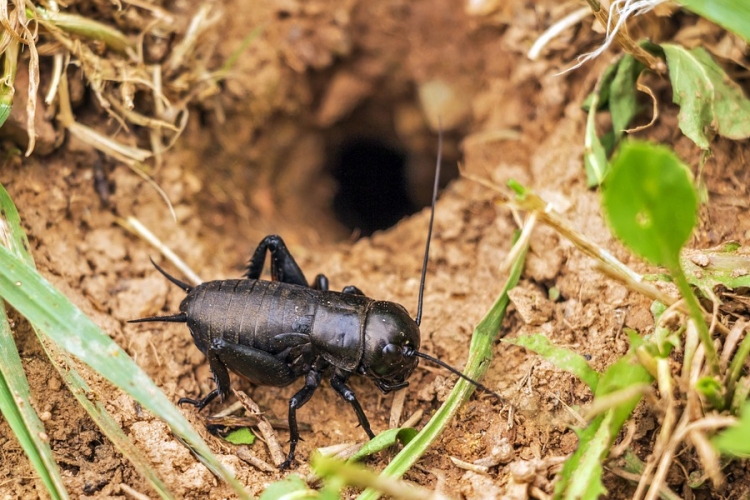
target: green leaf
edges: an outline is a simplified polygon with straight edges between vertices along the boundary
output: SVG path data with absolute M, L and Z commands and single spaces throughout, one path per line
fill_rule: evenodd
M 583 106 L 588 112 L 585 134 L 584 163 L 587 176 L 587 184 L 589 188 L 597 186 L 601 184 L 609 168 L 607 156 L 615 148 L 637 112 L 636 81 L 644 66 L 631 55 L 627 54 L 606 68 L 596 87 L 587 98 Z M 606 109 L 610 111 L 613 130 L 600 138 L 596 132 L 596 112 Z
M 745 41 L 750 42 L 750 3 L 743 0 L 679 0 L 679 4 L 692 11 L 712 21 L 726 29 L 733 32 L 745 39 Z
M 233 444 L 238 445 L 250 445 L 254 443 L 256 437 L 248 427 L 243 427 L 232 431 L 224 437 L 225 440 Z
M 569 500 L 597 500 L 608 492 L 601 481 L 603 470 L 602 462 L 608 452 L 610 443 L 615 438 L 609 434 L 609 422 L 612 418 L 611 411 L 598 417 L 583 430 L 579 432 L 579 446 L 573 454 L 565 463 L 557 481 L 553 498 Z
M 526 192 L 526 188 L 514 179 L 509 179 L 507 183 L 508 186 L 515 192 L 518 197 L 522 197 L 524 196 Z
M 576 353 L 564 348 L 558 347 L 551 343 L 545 335 L 541 334 L 523 335 L 513 339 L 504 339 L 501 341 L 511 344 L 520 346 L 528 349 L 536 353 L 557 367 L 576 376 L 589 386 L 592 392 L 596 391 L 599 380 L 599 374 L 591 368 L 584 357 Z
M 606 152 L 596 132 L 596 122 L 595 118 L 598 105 L 599 94 L 595 91 L 593 95 L 591 106 L 588 112 L 585 134 L 584 151 L 584 164 L 587 177 L 587 186 L 590 188 L 600 185 L 609 169 Z
M 344 497 L 341 492 L 347 485 L 345 478 L 339 475 L 326 477 L 324 487 L 319 491 L 316 500 L 339 500 Z
M 371 455 L 388 448 L 399 442 L 405 445 L 409 443 L 417 434 L 416 430 L 412 428 L 396 428 L 389 429 L 379 434 L 362 446 L 349 460 L 352 461 L 357 461 L 367 456 Z
M 681 46 L 672 44 L 663 44 L 673 88 L 673 101 L 681 107 L 678 117 L 680 129 L 701 148 L 708 149 L 711 141 L 716 134 L 732 139 L 738 140 L 750 137 L 750 101 L 744 95 L 740 86 L 729 77 L 715 62 L 707 51 L 700 46 L 689 50 Z
M 717 380 L 712 377 L 704 376 L 697 380 L 695 388 L 710 404 L 714 408 L 720 410 L 724 409 L 725 402 L 722 394 L 723 390 L 722 384 Z
M 598 85 L 599 88 L 598 93 L 596 89 L 589 94 L 584 100 L 581 106 L 584 111 L 588 112 L 592 109 L 599 111 L 607 109 L 609 103 L 610 91 L 610 87 L 615 75 L 620 60 L 618 60 L 606 67 L 599 80 L 600 82 Z M 595 104 L 594 100 L 598 101 Z
M 612 168 L 602 188 L 602 203 L 610 225 L 615 233 L 632 251 L 654 264 L 664 266 L 671 270 L 679 266 L 679 251 L 689 238 L 696 223 L 697 195 L 691 181 L 691 173 L 673 152 L 664 147 L 638 141 L 630 141 L 623 144 L 612 162 Z
M 644 66 L 636 60 L 632 55 L 627 54 L 622 57 L 617 66 L 617 70 L 610 88 L 609 107 L 611 115 L 613 130 L 617 142 L 621 138 L 625 130 L 628 129 L 631 122 L 637 111 L 637 95 L 636 83 L 639 75 Z
M 300 476 L 293 474 L 288 476 L 283 480 L 270 484 L 261 495 L 259 500 L 278 500 L 284 496 L 297 492 L 303 492 L 309 490 L 304 480 Z
M 603 470 L 603 462 L 606 458 L 611 447 L 625 422 L 641 398 L 641 394 L 631 398 L 594 419 L 586 428 L 579 432 L 579 444 L 577 450 L 565 463 L 555 490 L 555 498 L 563 498 L 572 500 L 583 499 L 595 500 L 607 492 L 601 481 Z M 638 340 L 631 348 L 630 352 L 611 365 L 600 378 L 594 398 L 620 391 L 626 388 L 652 382 L 653 378 L 649 374 L 638 362 L 633 350 L 642 342 Z
M 742 458 L 750 458 L 750 402 L 746 402 L 741 413 L 741 417 L 736 426 L 731 427 L 720 433 L 717 437 L 713 439 L 713 443 L 721 453 Z

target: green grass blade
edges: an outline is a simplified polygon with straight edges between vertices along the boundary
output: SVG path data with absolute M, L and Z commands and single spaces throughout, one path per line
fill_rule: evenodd
M 167 499 L 174 498 L 168 489 L 142 454 L 133 444 L 100 401 L 92 401 L 86 396 L 94 392 L 79 373 L 70 357 L 58 348 L 46 334 L 32 325 L 42 346 L 53 365 L 71 392 L 84 409 L 88 412 L 92 419 L 120 452 L 130 461 L 137 471 L 143 475 L 161 497 Z M 3 244 L 30 266 L 34 266 L 33 258 L 30 252 L 27 237 L 20 224 L 20 217 L 16 208 L 4 187 L 0 184 L 0 221 L 4 222 L 0 236 Z
M 48 23 L 61 30 L 93 40 L 97 40 L 102 42 L 111 49 L 124 54 L 130 49 L 135 51 L 135 47 L 122 32 L 112 27 L 94 20 L 86 17 L 64 12 L 57 12 L 49 10 L 36 6 L 34 10 L 27 8 L 27 14 L 30 19 L 38 18 Z
M 308 498 L 304 495 L 310 491 L 305 481 L 298 474 L 292 474 L 281 480 L 269 485 L 261 495 L 259 500 L 278 500 L 286 497 L 297 498 Z M 299 497 L 293 495 L 299 495 Z
M 470 345 L 469 354 L 464 374 L 478 381 L 489 366 L 492 356 L 492 348 L 497 337 L 509 302 L 508 292 L 517 284 L 525 263 L 526 249 L 524 249 L 514 263 L 502 292 L 487 314 L 475 328 Z M 432 442 L 439 436 L 463 403 L 468 400 L 475 388 L 463 379 L 459 379 L 447 399 L 421 431 L 411 440 L 382 472 L 380 476 L 391 477 L 401 477 L 426 451 Z M 381 494 L 369 488 L 359 496 L 358 500 L 374 500 Z
M 30 390 L 8 321 L 4 303 L 0 299 L 0 410 L 4 416 L 45 486 L 52 499 L 69 499 L 60 472 L 56 464 L 42 423 L 30 403 Z
M 29 244 L 25 233 L 21 227 L 19 215 L 10 197 L 4 188 L 0 183 L 0 243 L 14 255 L 20 259 L 30 267 L 36 267 L 29 250 Z
M 596 391 L 599 380 L 599 374 L 591 368 L 584 357 L 570 350 L 553 345 L 546 336 L 542 334 L 526 335 L 511 339 L 503 339 L 503 342 L 523 347 L 532 351 L 559 368 L 576 376 L 589 386 L 592 392 Z
M 410 428 L 397 428 L 389 429 L 379 434 L 362 446 L 353 456 L 348 461 L 355 462 L 385 449 L 389 448 L 399 442 L 407 445 L 417 434 L 417 430 Z
M 107 336 L 87 317 L 38 273 L 3 247 L 0 248 L 0 294 L 34 325 L 48 333 L 52 341 L 69 353 L 90 366 L 115 385 L 129 394 L 143 406 L 168 424 L 173 433 L 189 445 L 212 471 L 230 484 L 241 498 L 250 498 L 243 487 L 225 467 L 213 456 L 208 447 L 193 429 L 184 417 L 163 393 L 129 357 L 126 353 Z

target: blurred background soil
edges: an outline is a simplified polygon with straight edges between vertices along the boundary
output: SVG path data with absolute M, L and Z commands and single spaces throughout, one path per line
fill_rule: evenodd
M 436 149 L 436 116 L 445 131 L 443 192 L 438 200 L 422 327 L 422 349 L 459 368 L 465 363 L 471 331 L 497 297 L 506 276 L 498 270 L 517 226 L 508 210 L 496 203 L 493 192 L 471 181 L 457 178 L 457 165 L 502 187 L 513 178 L 549 199 L 573 226 L 640 272 L 648 271 L 613 240 L 600 215 L 598 193 L 587 189 L 582 159 L 585 113 L 579 106 L 616 50 L 572 72 L 558 74 L 603 40 L 590 17 L 551 42 L 536 62 L 525 57 L 530 46 L 547 27 L 579 5 L 551 1 L 470 3 L 495 7 L 484 13 L 458 1 L 278 0 L 252 3 L 229 0 L 210 3 L 216 22 L 200 39 L 211 51 L 206 63 L 218 67 L 238 50 L 251 29 L 261 27 L 263 32 L 246 47 L 218 89 L 191 106 L 184 133 L 149 173 L 173 205 L 177 220 L 152 185 L 123 165 L 62 132 L 51 113 L 39 113 L 37 152 L 28 159 L 17 153 L 24 137 L 3 127 L 5 157 L 0 179 L 19 208 L 40 271 L 123 347 L 173 400 L 207 394 L 213 387 L 207 364 L 183 325 L 128 325 L 126 320 L 176 311 L 184 294 L 152 269 L 149 256 L 166 265 L 156 250 L 117 224 L 118 218 L 137 217 L 206 280 L 239 277 L 254 247 L 267 234 L 281 234 L 309 279 L 325 272 L 334 290 L 353 283 L 371 297 L 398 302 L 415 314 Z M 494 361 L 483 382 L 503 395 L 507 404 L 476 394 L 407 479 L 434 488 L 438 483 L 455 498 L 500 498 L 511 480 L 507 462 L 496 464 L 487 475 L 461 470 L 448 457 L 470 462 L 490 455 L 502 442 L 511 442 L 514 461 L 561 457 L 576 449 L 576 409 L 593 399 L 585 384 L 521 349 L 497 343 Z M 503 335 L 543 332 L 554 342 L 588 356 L 593 367 L 602 370 L 629 349 L 624 326 L 646 334 L 653 325 L 648 302 L 594 271 L 591 262 L 550 230 L 539 227 L 534 234 L 526 268 L 503 329 Z M 121 485 L 150 496 L 154 493 L 104 437 L 63 386 L 25 322 L 16 317 L 15 334 L 55 454 L 73 498 L 129 498 Z M 182 498 L 226 498 L 232 494 L 171 436 L 167 427 L 101 380 L 92 380 L 98 396 Z M 749 234 L 747 143 L 718 139 L 702 173 L 710 201 L 701 208 L 701 227 L 689 245 L 703 249 L 731 239 L 747 245 Z M 306 427 L 298 453 L 300 474 L 308 472 L 307 458 L 315 448 L 365 439 L 350 408 L 325 384 L 298 415 Z M 5 498 L 46 496 L 4 420 L 0 424 L 0 495 Z M 696 174 L 702 152 L 679 133 L 669 83 L 654 76 L 650 84 L 661 101 L 656 125 L 636 135 L 671 145 Z M 69 68 L 75 119 L 134 144 L 149 144 L 144 127 L 124 131 L 82 84 L 77 68 Z M 444 372 L 423 363 L 412 376 L 401 421 L 422 410 L 421 427 L 444 398 L 455 380 Z M 675 37 L 689 29 L 710 47 L 723 47 L 721 30 L 686 14 L 652 18 L 644 29 L 654 42 Z M 208 434 L 196 410 L 183 411 L 254 495 L 285 474 L 260 472 L 236 457 L 233 446 Z M 133 3 L 72 2 L 70 9 L 129 30 L 144 24 L 150 12 Z M 371 382 L 356 377 L 351 383 L 376 432 L 388 428 L 392 396 L 382 396 Z M 281 389 L 259 387 L 233 377 L 233 386 L 247 392 L 267 415 L 284 419 L 288 400 L 300 384 Z M 637 414 L 636 447 L 646 459 L 657 417 L 645 408 Z M 735 464 L 725 471 L 733 485 L 722 498 L 745 497 L 750 490 L 744 468 Z M 682 493 L 697 462 L 685 455 L 669 478 L 669 486 Z M 195 2 L 165 2 L 160 7 L 186 26 L 199 7 Z M 144 48 L 158 63 L 178 41 L 145 37 Z M 604 480 L 614 497 L 627 497 L 634 486 L 610 474 Z M 534 484 L 549 493 L 554 471 L 545 468 Z M 638 125 L 650 121 L 650 103 L 646 97 Z M 390 457 L 382 454 L 366 463 L 380 469 Z M 41 62 L 42 91 L 51 65 Z M 547 299 L 551 287 L 561 291 L 557 302 Z M 229 403 L 215 403 L 205 413 L 214 413 Z M 262 442 L 252 449 L 267 460 Z

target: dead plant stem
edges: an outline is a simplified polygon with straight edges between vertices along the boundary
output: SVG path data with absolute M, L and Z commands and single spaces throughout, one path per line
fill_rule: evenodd
M 635 42 L 627 32 L 627 28 L 624 23 L 621 29 L 616 31 L 613 35 L 615 39 L 622 48 L 651 70 L 659 74 L 663 74 L 666 70 L 666 65 L 661 59 L 648 52 Z M 611 19 L 607 9 L 603 8 L 601 4 L 598 0 L 587 0 L 588 3 L 598 21 L 606 28 L 617 25 L 620 16 L 613 10 Z

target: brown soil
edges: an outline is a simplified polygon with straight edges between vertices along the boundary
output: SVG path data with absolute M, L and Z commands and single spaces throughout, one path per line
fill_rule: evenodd
M 105 163 L 112 200 L 104 206 L 95 192 L 92 167 L 99 157 L 89 147 L 69 141 L 49 156 L 9 156 L 0 178 L 19 208 L 40 271 L 124 348 L 172 399 L 204 395 L 213 388 L 207 364 L 183 325 L 128 325 L 126 320 L 176 311 L 184 293 L 165 282 L 148 261 L 157 251 L 116 224 L 116 217 L 136 216 L 206 280 L 238 277 L 255 246 L 265 234 L 281 233 L 308 277 L 326 272 L 333 289 L 356 283 L 368 296 L 402 303 L 415 314 L 423 247 L 429 213 L 425 210 L 390 229 L 354 243 L 328 207 L 335 188 L 325 168 L 325 153 L 352 135 L 366 130 L 387 141 L 399 140 L 414 155 L 413 179 L 430 178 L 436 143 L 416 99 L 419 86 L 439 78 L 459 97 L 456 118 L 448 125 L 445 156 L 502 187 L 512 177 L 555 203 L 574 227 L 639 271 L 646 270 L 611 237 L 600 215 L 598 194 L 586 188 L 582 159 L 585 113 L 579 108 L 610 55 L 559 77 L 554 74 L 601 39 L 588 21 L 554 41 L 541 61 L 529 62 L 524 53 L 543 30 L 561 15 L 555 1 L 511 2 L 493 15 L 469 17 L 462 2 L 285 1 L 253 3 L 223 0 L 221 58 L 235 51 L 250 27 L 265 24 L 263 35 L 244 53 L 221 94 L 191 117 L 187 130 L 153 177 L 175 206 L 176 222 L 155 190 L 125 167 Z M 497 343 L 494 361 L 483 381 L 516 407 L 512 428 L 508 427 L 506 406 L 484 396 L 474 397 L 406 479 L 434 488 L 439 483 L 454 498 L 494 498 L 509 491 L 509 467 L 501 463 L 484 476 L 458 468 L 449 457 L 471 462 L 486 456 L 506 437 L 512 445 L 515 459 L 529 460 L 563 456 L 576 448 L 573 411 L 593 398 L 584 383 L 519 348 Z M 506 277 L 499 270 L 516 227 L 509 210 L 494 203 L 492 191 L 460 178 L 449 185 L 438 202 L 421 333 L 424 350 L 459 368 L 465 363 L 471 331 L 497 297 Z M 537 228 L 520 287 L 503 327 L 504 336 L 543 332 L 554 342 L 590 356 L 592 366 L 600 371 L 629 349 L 623 326 L 647 333 L 653 326 L 648 301 L 595 272 L 591 262 L 550 229 Z M 153 497 L 154 493 L 97 429 L 62 384 L 26 323 L 17 317 L 15 333 L 39 412 L 48 412 L 47 433 L 71 495 L 76 498 L 128 497 L 121 484 Z M 181 498 L 227 498 L 232 494 L 169 435 L 167 427 L 97 378 L 98 395 Z M 749 143 L 718 140 L 703 173 L 711 201 L 701 209 L 701 226 L 690 246 L 706 248 L 731 239 L 746 245 L 750 237 L 746 158 Z M 307 458 L 316 448 L 364 439 L 353 411 L 325 384 L 299 414 L 305 425 L 297 472 L 308 473 Z M 46 496 L 4 420 L 0 424 L 0 498 Z M 423 425 L 445 396 L 454 379 L 423 363 L 412 376 L 402 420 L 421 409 Z M 697 172 L 702 152 L 679 133 L 667 83 L 654 81 L 662 112 L 655 126 L 638 135 L 669 144 Z M 197 411 L 185 407 L 185 414 L 254 495 L 285 474 L 261 472 L 235 457 L 233 446 L 208 434 Z M 387 428 L 392 396 L 383 397 L 368 380 L 354 378 L 351 383 L 376 432 Z M 260 387 L 233 378 L 269 415 L 284 418 L 288 399 L 300 384 L 281 389 Z M 638 415 L 641 458 L 646 459 L 657 417 L 645 408 Z M 750 491 L 745 469 L 735 465 L 732 489 L 722 492 L 724 498 L 740 498 Z M 678 493 L 698 464 L 689 453 L 669 481 Z M 613 496 L 626 497 L 634 486 L 609 474 L 605 481 Z M 518 140 L 483 140 L 479 132 L 517 130 Z M 549 493 L 552 473 L 543 472 L 537 485 Z M 553 304 L 545 297 L 550 287 L 558 287 L 562 298 Z M 388 458 L 382 455 L 367 462 L 381 468 Z M 267 459 L 265 447 L 258 442 L 252 450 Z M 719 494 L 702 488 L 697 494 L 704 499 Z M 216 412 L 226 404 L 216 402 L 207 411 Z

